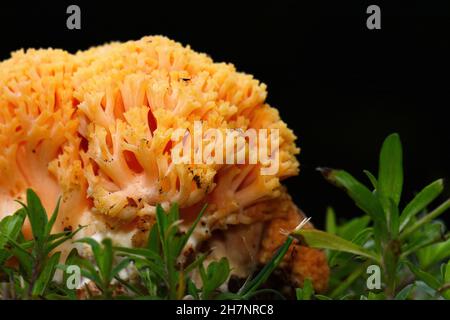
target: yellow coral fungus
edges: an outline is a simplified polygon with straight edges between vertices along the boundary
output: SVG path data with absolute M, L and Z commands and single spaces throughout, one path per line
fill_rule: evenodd
M 153 217 L 157 203 L 167 207 L 176 201 L 181 209 L 182 217 L 186 224 L 204 203 L 209 203 L 208 211 L 203 220 L 202 229 L 196 232 L 197 242 L 207 239 L 214 229 L 225 229 L 230 225 L 249 225 L 271 220 L 287 214 L 284 210 L 263 211 L 268 199 L 278 199 L 283 193 L 280 180 L 297 174 L 299 165 L 295 157 L 299 150 L 295 144 L 296 137 L 280 118 L 278 112 L 266 103 L 266 86 L 249 75 L 235 71 L 234 65 L 213 62 L 211 58 L 159 35 L 122 43 L 113 43 L 72 54 L 59 50 L 30 50 L 13 53 L 12 57 L 0 64 L 0 216 L 12 213 L 17 206 L 13 199 L 21 198 L 24 191 L 30 187 L 36 190 L 48 212 L 52 211 L 58 196 L 63 195 L 62 211 L 56 229 L 74 228 L 81 223 L 91 226 L 83 232 L 92 235 L 104 230 L 110 235 L 124 235 L 130 243 L 139 220 Z M 228 129 L 250 130 L 270 129 L 279 132 L 278 151 L 272 143 L 260 146 L 271 157 L 277 156 L 279 160 L 278 170 L 271 175 L 262 175 L 260 170 L 266 163 L 178 163 L 173 159 L 174 133 L 181 128 L 192 133 L 198 121 L 206 130 L 215 129 L 225 133 Z M 250 142 L 244 139 L 244 152 L 248 157 Z M 266 253 L 273 250 L 263 243 L 262 247 Z M 183 141 L 192 150 L 199 148 Z M 209 147 L 207 141 L 202 147 Z

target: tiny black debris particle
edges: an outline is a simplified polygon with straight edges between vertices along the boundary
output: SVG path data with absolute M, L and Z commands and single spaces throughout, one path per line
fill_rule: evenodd
M 197 188 L 201 189 L 201 181 L 200 176 L 196 175 L 194 175 L 193 179 L 195 182 L 197 186 Z

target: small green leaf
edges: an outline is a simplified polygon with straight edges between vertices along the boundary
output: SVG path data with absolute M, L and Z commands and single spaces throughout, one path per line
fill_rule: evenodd
M 443 180 L 439 179 L 428 185 L 417 194 L 411 202 L 405 207 L 400 216 L 400 230 L 403 230 L 407 226 L 411 219 L 413 217 L 426 208 L 443 190 Z
M 326 168 L 320 168 L 318 169 L 327 180 L 336 185 L 344 189 L 350 197 L 354 200 L 356 205 L 370 216 L 376 222 L 381 226 L 385 226 L 385 216 L 378 198 L 367 188 L 346 171 L 342 170 L 337 170 Z
M 202 289 L 203 293 L 202 298 L 204 299 L 208 299 L 211 293 L 219 287 L 228 279 L 230 272 L 230 267 L 227 259 L 223 258 L 218 261 L 213 261 L 207 266 L 206 273 L 203 269 L 202 276 L 203 287 Z
M 179 213 L 179 208 L 177 203 L 173 203 L 171 206 L 171 207 L 168 214 L 168 218 L 169 224 L 170 224 L 179 220 L 180 220 Z
M 39 198 L 35 192 L 31 189 L 27 189 L 27 204 L 26 208 L 28 216 L 31 226 L 33 236 L 35 240 L 38 244 L 38 246 L 42 246 L 45 239 L 45 229 L 48 222 L 47 214 Z
M 370 217 L 365 215 L 365 216 L 354 218 L 339 227 L 338 226 L 338 230 L 337 235 L 347 240 L 351 240 L 355 238 L 354 237 L 368 226 L 370 222 Z
M 86 237 L 78 240 L 76 242 L 80 243 L 84 243 L 88 244 L 91 248 L 94 255 L 94 257 L 101 256 L 101 249 L 100 245 L 95 239 Z
M 161 257 L 156 253 L 152 250 L 144 248 L 138 248 L 118 247 L 114 247 L 114 250 L 132 255 L 135 255 L 144 257 L 147 259 L 151 260 L 156 261 L 159 263 L 163 263 Z
M 205 204 L 197 216 L 195 220 L 188 230 L 185 235 L 181 238 L 180 247 L 179 251 L 181 252 L 181 251 L 185 246 L 188 240 L 191 236 L 196 227 L 203 215 L 207 207 L 207 204 Z
M 357 245 L 362 246 L 373 236 L 374 231 L 372 227 L 368 227 L 364 229 L 363 229 L 352 238 L 346 240 L 351 240 L 351 242 Z M 334 251 L 329 254 L 329 263 L 330 267 L 335 265 L 337 260 L 341 255 L 346 254 L 346 253 L 339 251 Z
M 238 292 L 244 299 L 250 295 L 262 284 L 267 280 L 270 275 L 276 268 L 282 260 L 284 256 L 288 250 L 293 241 L 292 237 L 288 236 L 286 240 L 282 246 L 277 250 L 270 260 L 263 268 L 258 274 L 257 276 L 250 281 L 246 282 L 243 286 Z
M 311 300 L 312 295 L 314 294 L 314 289 L 311 280 L 308 278 L 304 280 L 302 291 L 301 299 L 299 299 L 298 294 L 297 292 L 297 299 L 300 300 Z
M 103 284 L 104 284 L 95 267 L 93 263 L 90 261 L 81 257 L 80 257 L 76 260 L 76 264 L 80 267 L 81 273 L 82 276 L 91 280 L 95 283 L 97 287 L 103 291 L 106 289 Z
M 337 299 L 344 294 L 347 290 L 356 280 L 360 278 L 362 274 L 366 272 L 367 268 L 367 264 L 363 264 L 359 263 L 354 265 L 356 266 L 355 267 L 347 272 L 348 273 L 345 277 L 345 279 L 341 279 L 340 277 L 337 286 L 328 294 L 332 298 Z
M 151 229 L 149 235 L 147 244 L 147 248 L 152 251 L 158 254 L 160 253 L 161 248 L 159 233 L 157 224 L 154 224 Z
M 404 300 L 408 299 L 408 298 L 414 290 L 415 288 L 415 284 L 410 284 L 405 287 L 399 292 L 397 294 L 394 299 L 397 300 Z
M 132 283 L 130 282 L 132 281 L 127 281 L 122 279 L 118 276 L 115 276 L 115 279 L 122 285 L 130 291 L 139 296 L 141 296 L 145 295 L 145 293 Z M 128 298 L 132 299 L 135 297 L 130 297 Z
M 199 295 L 198 294 L 199 290 L 195 285 L 191 278 L 187 278 L 186 282 L 187 284 L 187 293 L 193 297 L 193 298 L 197 300 L 199 299 Z
M 96 261 L 102 274 L 102 278 L 109 284 L 109 283 L 115 275 L 112 272 L 114 255 L 113 254 L 112 243 L 111 239 L 107 238 L 106 238 L 102 240 L 103 250 L 101 250 L 102 253 L 101 258 L 96 257 Z
M 149 270 L 156 275 L 162 280 L 164 281 L 165 279 L 165 275 L 164 264 L 162 263 L 156 263 L 152 261 L 146 259 L 136 258 L 135 257 L 131 259 L 133 260 L 135 264 L 137 269 L 139 270 L 141 274 L 146 274 L 146 270 Z
M 32 269 L 34 260 L 32 255 L 27 251 L 23 249 L 20 245 L 16 243 L 11 241 L 13 245 L 13 249 L 11 249 L 11 251 L 14 257 L 18 259 L 19 262 L 21 267 L 24 271 L 24 276 L 26 277 L 30 277 L 32 273 Z
M 53 213 L 50 219 L 46 225 L 45 228 L 45 234 L 47 238 L 50 234 L 57 217 L 59 210 L 60 206 L 61 196 L 58 200 Z
M 3 248 L 6 243 L 8 242 L 8 238 L 16 239 L 20 232 L 26 216 L 26 210 L 23 208 L 21 208 L 12 215 L 11 216 L 7 216 L 0 221 L 0 248 Z
M 184 270 L 185 274 L 188 274 L 198 267 L 198 266 L 204 262 L 204 261 L 208 256 L 208 254 L 202 253 L 200 254 L 198 254 L 194 261 L 187 266 Z
M 384 208 L 386 209 L 390 206 L 388 199 L 392 199 L 397 207 L 399 203 L 401 196 L 403 184 L 403 170 L 402 147 L 400 139 L 398 134 L 395 133 L 388 136 L 384 141 L 381 149 L 379 163 L 379 168 L 377 190 Z
M 443 286 L 441 286 L 440 290 L 441 294 L 445 299 L 450 300 L 450 261 L 448 261 L 446 265 L 445 263 L 444 269 Z
M 445 266 L 444 277 L 444 281 L 442 282 L 446 283 L 450 283 L 450 262 L 449 260 Z
M 450 199 L 448 199 L 438 207 L 414 223 L 404 230 L 403 231 L 400 235 L 400 239 L 404 239 L 406 238 L 418 229 L 424 225 L 429 223 L 434 219 L 435 219 L 442 214 L 447 210 L 450 208 Z
M 378 183 L 376 178 L 371 172 L 367 170 L 363 170 L 363 171 L 366 175 L 371 183 L 374 189 L 376 190 L 377 188 Z
M 385 300 L 386 297 L 385 297 L 384 293 L 379 293 L 369 292 L 368 296 L 367 297 L 368 300 Z
M 299 300 L 303 300 L 303 288 L 296 288 L 296 299 Z
M 443 268 L 444 270 L 444 275 L 443 279 L 444 281 L 442 282 L 446 283 L 450 283 L 450 261 L 448 261 L 446 265 L 445 263 Z
M 8 239 L 8 242 L 11 246 L 10 253 L 11 251 L 12 255 L 18 259 L 21 267 L 22 267 L 25 272 L 26 277 L 31 275 L 34 261 L 34 258 L 30 252 L 29 252 L 24 244 L 18 242 L 10 237 L 5 235 Z
M 161 205 L 158 204 L 156 209 L 157 225 L 161 243 L 164 248 L 165 244 L 165 234 L 168 227 L 169 226 L 167 217 L 165 212 Z
M 112 279 L 111 275 L 112 265 L 112 244 L 110 239 L 105 239 L 102 241 L 103 247 L 93 238 L 82 238 L 76 242 L 85 243 L 91 246 L 95 261 L 100 273 L 100 277 L 99 275 L 90 261 L 83 259 L 80 257 L 77 261 L 82 269 L 83 274 L 87 277 L 95 282 L 103 291 L 107 289 L 106 285 L 107 286 Z
M 379 263 L 380 259 L 375 253 L 368 250 L 362 247 L 335 235 L 329 234 L 325 232 L 319 230 L 311 229 L 305 229 L 297 231 L 292 236 L 298 235 L 304 238 L 307 244 L 311 247 L 317 248 L 334 250 L 346 252 L 365 257 L 369 258 Z
M 336 234 L 337 230 L 336 221 L 336 216 L 334 211 L 332 207 L 328 207 L 326 212 L 326 216 L 325 229 L 328 233 L 335 234 Z
M 45 291 L 52 280 L 56 269 L 56 265 L 58 264 L 60 257 L 61 253 L 57 252 L 48 259 L 45 264 L 43 269 L 39 275 L 33 287 L 32 292 L 32 296 L 43 296 Z
M 5 250 L 3 250 L 10 239 L 16 240 L 20 233 L 26 216 L 26 211 L 23 207 L 17 211 L 17 212 L 10 216 L 7 216 L 0 221 L 0 264 L 1 266 L 10 254 Z
M 430 287 L 436 290 L 440 287 L 441 284 L 439 280 L 429 273 L 425 271 L 421 270 L 410 262 L 406 261 L 405 263 L 411 271 L 418 279 L 423 281 L 424 282 Z
M 79 227 L 78 229 L 73 232 L 65 232 L 59 233 L 57 237 L 51 237 L 54 235 L 50 235 L 49 237 L 49 241 L 46 246 L 45 253 L 48 254 L 62 244 L 71 239 L 79 232 L 85 227 Z M 54 238 L 54 240 L 50 240 L 52 238 Z
M 117 276 L 123 269 L 127 268 L 130 263 L 133 260 L 130 258 L 123 258 L 119 263 L 114 266 L 111 273 L 112 277 L 113 278 Z

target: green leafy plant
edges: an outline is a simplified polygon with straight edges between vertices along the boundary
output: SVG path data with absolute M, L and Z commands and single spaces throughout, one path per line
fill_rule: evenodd
M 307 279 L 304 280 L 303 287 L 301 288 L 297 288 L 296 291 L 296 296 L 297 300 L 310 300 L 314 293 L 314 289 L 311 280 L 307 278 Z
M 51 230 L 56 220 L 59 208 L 59 200 L 54 211 L 49 220 L 46 212 L 39 198 L 30 188 L 27 192 L 27 204 L 22 203 L 22 208 L 12 215 L 4 218 L 0 223 L 0 277 L 8 281 L 9 284 L 8 293 L 11 297 L 21 297 L 27 299 L 46 298 L 53 289 L 57 289 L 58 285 L 53 280 L 57 265 L 59 261 L 61 253 L 54 250 L 60 245 L 74 236 L 80 229 L 80 228 L 73 232 L 69 231 L 55 234 L 51 234 Z M 32 230 L 33 240 L 26 240 L 22 232 L 22 227 L 27 216 Z M 12 257 L 16 258 L 18 266 L 14 267 L 5 263 Z
M 298 230 L 293 236 L 300 238 L 312 247 L 327 249 L 329 261 L 332 268 L 329 297 L 337 299 L 347 298 L 351 296 L 364 299 L 406 299 L 414 296 L 418 298 L 450 298 L 449 282 L 450 278 L 450 265 L 445 262 L 450 256 L 449 234 L 445 232 L 445 225 L 436 219 L 450 207 L 450 198 L 428 213 L 426 209 L 439 195 L 443 190 L 443 179 L 438 179 L 424 188 L 403 208 L 399 207 L 403 185 L 403 159 L 401 142 L 398 134 L 392 134 L 385 139 L 380 152 L 378 178 L 368 171 L 364 171 L 370 181 L 371 187 L 367 187 L 346 171 L 327 168 L 318 169 L 328 181 L 344 190 L 365 214 L 339 226 L 336 222 L 336 217 L 332 209 L 328 210 L 326 220 L 326 232 L 315 230 Z M 381 292 L 368 292 L 365 282 L 366 269 L 371 264 L 380 265 L 382 272 L 383 287 Z M 425 285 L 427 290 L 421 290 Z
M 101 299 L 112 299 L 114 293 L 117 289 L 119 285 L 117 281 L 113 282 L 114 279 L 120 279 L 118 274 L 130 264 L 130 258 L 125 257 L 116 264 L 115 257 L 115 251 L 112 245 L 111 239 L 107 238 L 102 241 L 101 244 L 91 238 L 84 238 L 77 241 L 77 242 L 86 244 L 90 246 L 93 256 L 93 261 L 82 257 L 78 253 L 77 249 L 73 248 L 66 260 L 65 264 L 59 267 L 66 272 L 69 266 L 78 266 L 81 272 L 81 276 L 91 281 L 100 292 L 100 294 L 93 294 L 89 286 L 85 286 L 87 292 L 90 298 Z M 73 293 L 69 298 L 74 298 L 76 297 Z M 67 276 L 63 279 L 67 284 Z
M 263 269 L 253 278 L 248 280 L 237 293 L 226 292 L 218 289 L 228 280 L 231 271 L 228 260 L 224 258 L 218 261 L 211 261 L 206 268 L 204 263 L 209 253 L 201 253 L 191 262 L 185 266 L 180 261 L 183 251 L 202 216 L 206 207 L 202 209 L 194 222 L 185 233 L 180 230 L 180 221 L 178 205 L 174 204 L 167 213 L 161 206 L 157 206 L 156 222 L 150 230 L 146 248 L 131 248 L 121 247 L 115 248 L 118 252 L 134 261 L 136 267 L 142 280 L 137 286 L 131 286 L 131 291 L 142 299 L 182 299 L 188 297 L 195 299 L 248 299 L 263 290 L 258 290 L 281 261 L 293 239 L 289 237 Z M 193 271 L 197 271 L 201 281 L 201 288 L 197 287 L 192 278 Z
M 1 298 L 22 299 L 78 299 L 77 288 L 69 289 L 67 285 L 69 278 L 69 269 L 75 265 L 80 271 L 80 276 L 85 280 L 83 298 L 90 299 L 183 299 L 188 297 L 192 299 L 248 299 L 259 293 L 268 291 L 280 294 L 268 289 L 258 290 L 281 261 L 293 240 L 290 236 L 269 262 L 255 277 L 249 279 L 236 294 L 219 289 L 229 279 L 231 270 L 227 259 L 223 258 L 205 265 L 205 260 L 208 256 L 208 252 L 199 254 L 189 264 L 181 261 L 186 246 L 203 214 L 205 206 L 201 211 L 192 225 L 184 233 L 180 227 L 181 222 L 178 207 L 175 203 L 166 213 L 158 204 L 156 212 L 156 222 L 150 230 L 146 246 L 142 248 L 115 247 L 108 237 L 99 243 L 94 238 L 83 238 L 75 241 L 81 245 L 85 245 L 90 248 L 91 256 L 81 256 L 76 248 L 72 249 L 64 263 L 60 263 L 61 252 L 57 251 L 58 246 L 71 239 L 82 227 L 78 228 L 75 232 L 50 233 L 56 220 L 59 209 L 59 202 L 49 220 L 45 211 L 37 195 L 31 190 L 27 190 L 27 204 L 22 204 L 23 208 L 0 221 L 0 283 L 7 284 L 7 288 L 0 292 Z M 22 231 L 27 216 L 30 222 L 33 240 L 25 240 Z M 132 279 L 123 279 L 120 274 L 127 268 L 136 268 L 138 277 Z M 63 271 L 62 281 L 55 281 L 54 275 L 58 268 Z M 193 276 L 196 272 L 200 281 L 194 281 Z M 10 263 L 15 259 L 18 263 Z

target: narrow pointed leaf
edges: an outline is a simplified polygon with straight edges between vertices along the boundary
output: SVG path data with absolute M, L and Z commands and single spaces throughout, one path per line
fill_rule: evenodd
M 367 170 L 363 170 L 363 171 L 366 175 L 371 183 L 374 189 L 376 190 L 378 186 L 378 182 L 376 178 L 371 172 Z
M 425 271 L 421 270 L 410 262 L 406 261 L 407 266 L 416 277 L 424 282 L 430 287 L 436 290 L 440 287 L 441 284 L 438 279 L 437 279 L 432 275 L 429 273 Z
M 405 287 L 396 295 L 394 299 L 397 300 L 406 300 L 411 294 L 415 288 L 415 284 L 410 284 Z
M 366 228 L 369 224 L 371 220 L 370 217 L 365 215 L 365 216 L 354 218 L 339 227 L 338 230 L 337 234 L 341 237 L 348 240 L 352 240 L 358 233 Z
M 302 299 L 300 300 L 311 300 L 311 298 L 314 293 L 314 291 L 312 283 L 310 279 L 308 278 L 304 280 L 302 291 Z
M 8 216 L 4 218 L 0 221 L 0 265 L 2 265 L 9 255 L 8 250 L 3 250 L 10 239 L 16 240 L 21 231 L 25 218 L 26 214 L 26 210 L 24 208 L 20 208 L 14 215 Z
M 384 208 L 390 207 L 388 199 L 392 199 L 397 207 L 399 203 L 401 196 L 403 184 L 403 159 L 401 142 L 398 134 L 395 133 L 388 136 L 383 143 L 380 154 L 378 179 L 377 188 L 378 193 L 382 201 Z
M 158 254 L 160 253 L 161 248 L 160 241 L 159 232 L 157 224 L 154 224 L 150 230 L 149 236 L 148 237 L 147 248 L 152 251 Z
M 49 284 L 52 280 L 56 269 L 56 265 L 58 264 L 60 257 L 61 253 L 57 252 L 49 258 L 34 284 L 32 291 L 32 296 L 42 296 L 47 288 Z
M 294 236 L 298 235 L 302 237 L 310 247 L 334 250 L 346 252 L 358 255 L 372 259 L 376 262 L 380 261 L 379 257 L 374 253 L 362 247 L 335 235 L 329 234 L 325 232 L 313 229 L 306 229 L 295 232 Z
M 125 258 L 122 260 L 116 265 L 114 267 L 112 270 L 112 274 L 111 272 L 113 278 L 117 276 L 118 276 L 118 274 L 130 264 L 132 260 L 131 258 Z
M 337 230 L 336 221 L 336 216 L 334 211 L 333 208 L 329 207 L 328 207 L 326 212 L 326 216 L 325 229 L 328 233 L 335 234 L 336 234 Z
M 385 216 L 379 200 L 373 193 L 350 174 L 343 170 L 337 170 L 326 168 L 320 168 L 318 169 L 327 180 L 345 190 L 350 197 L 354 200 L 356 205 L 370 216 L 371 216 L 373 220 L 377 222 L 381 225 L 385 225 Z
M 190 227 L 186 233 L 182 238 L 180 245 L 181 249 L 179 250 L 182 250 L 188 241 L 196 227 L 203 215 L 207 207 L 207 204 L 205 204 L 199 213 L 195 220 Z
M 88 244 L 91 248 L 93 252 L 94 256 L 99 255 L 101 250 L 100 244 L 94 239 L 93 238 L 89 238 L 85 237 L 87 238 L 83 238 L 76 241 L 78 243 L 84 243 Z
M 409 204 L 405 207 L 400 216 L 400 230 L 403 230 L 410 221 L 412 217 L 416 216 L 420 212 L 426 208 L 443 190 L 443 181 L 444 180 L 440 179 L 435 181 L 428 185 L 420 191 Z
M 157 261 L 158 263 L 162 263 L 162 261 L 161 257 L 152 250 L 144 248 L 138 248 L 118 247 L 114 247 L 114 250 L 132 255 L 135 255 L 143 257 L 150 260 Z
M 33 235 L 34 239 L 39 243 L 43 243 L 45 235 L 45 229 L 48 222 L 47 214 L 39 198 L 33 190 L 29 189 L 27 191 L 27 206 L 26 206 L 28 217 L 30 222 Z
M 102 259 L 101 257 L 100 261 L 96 260 L 98 265 L 101 270 L 103 277 L 104 280 L 109 281 L 115 276 L 112 274 L 113 256 L 112 242 L 111 239 L 107 238 L 102 241 L 103 246 L 103 250 L 101 250 L 102 254 Z
M 271 259 L 263 268 L 258 274 L 257 276 L 250 281 L 246 282 L 243 287 L 239 290 L 239 294 L 241 294 L 244 298 L 251 294 L 263 283 L 267 280 L 270 275 L 276 268 L 282 260 L 284 256 L 288 250 L 293 241 L 293 238 L 289 236 L 280 248 L 274 254 Z
M 450 208 L 450 199 L 448 199 L 438 207 L 415 222 L 403 231 L 400 236 L 401 239 L 405 239 L 406 237 L 410 235 L 421 227 L 429 223 L 438 217 Z
M 45 234 L 47 238 L 50 234 L 57 217 L 59 211 L 60 205 L 61 197 L 59 197 L 57 203 L 50 219 L 46 225 L 45 230 Z
M 444 283 L 450 283 L 450 262 L 449 260 L 445 266 L 444 277 Z
M 79 232 L 85 227 L 79 227 L 78 229 L 73 232 L 65 232 L 58 234 L 61 236 L 53 241 L 47 244 L 46 251 L 47 254 L 54 250 L 55 249 L 62 244 L 71 239 Z

